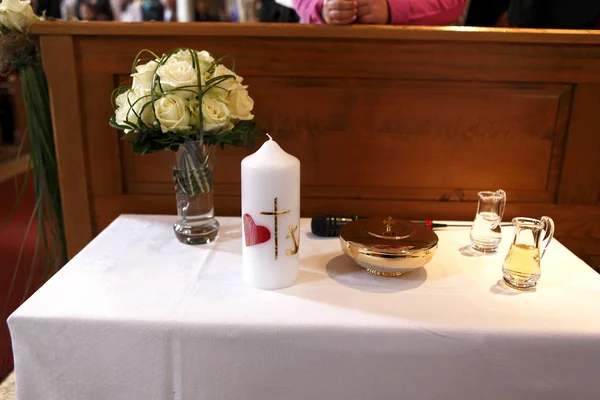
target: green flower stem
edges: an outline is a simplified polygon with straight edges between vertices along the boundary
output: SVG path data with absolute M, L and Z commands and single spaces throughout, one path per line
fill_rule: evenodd
M 175 185 L 175 190 L 177 194 L 192 196 L 203 193 L 210 193 L 212 190 L 212 169 L 210 165 L 210 154 L 204 159 L 199 159 L 185 144 L 181 149 L 182 154 L 177 164 L 173 170 L 173 178 Z
M 43 277 L 49 277 L 60 268 L 67 259 L 66 244 L 63 221 L 57 163 L 54 142 L 50 107 L 46 79 L 41 64 L 35 63 L 21 70 L 21 77 L 30 143 L 30 157 L 33 169 L 33 180 L 36 197 L 40 202 L 40 206 L 37 211 L 39 243 L 43 246 L 43 255 L 48 261 L 45 266 Z
M 23 294 L 23 300 L 28 296 L 33 285 L 40 278 L 44 281 L 50 277 L 62 267 L 67 260 L 67 255 L 56 158 L 49 99 L 46 79 L 38 57 L 20 69 L 30 148 L 29 154 L 31 171 L 25 174 L 22 188 L 17 199 L 18 203 L 29 181 L 32 176 L 36 200 L 35 206 L 25 230 L 23 241 L 14 270 L 4 306 L 5 312 L 11 299 L 25 246 L 25 241 L 35 220 L 37 224 L 36 244 L 31 264 L 27 272 L 26 288 Z M 38 260 L 44 260 L 41 266 L 44 270 L 40 271 Z

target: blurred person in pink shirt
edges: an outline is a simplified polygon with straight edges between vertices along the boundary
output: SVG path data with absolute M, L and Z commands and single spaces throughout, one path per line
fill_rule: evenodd
M 416 25 L 448 25 L 457 23 L 466 11 L 469 0 L 293 0 L 296 11 L 301 16 L 301 22 L 317 24 L 350 24 L 354 23 L 371 24 Z

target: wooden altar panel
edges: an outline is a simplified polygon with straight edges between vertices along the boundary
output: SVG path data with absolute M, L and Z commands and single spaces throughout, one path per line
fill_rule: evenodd
M 351 82 L 347 79 L 287 78 L 246 77 L 256 102 L 256 118 L 260 125 L 295 154 L 302 155 L 302 190 L 305 197 L 381 198 L 407 200 L 473 199 L 477 191 L 484 187 L 492 189 L 503 188 L 509 192 L 511 201 L 553 203 L 557 193 L 558 175 L 551 172 L 560 170 L 566 125 L 559 116 L 568 114 L 571 87 L 566 85 L 516 85 L 480 83 L 449 83 L 441 81 L 386 81 L 366 79 Z M 169 167 L 171 159 L 164 154 L 133 156 L 128 141 L 121 144 L 125 194 L 171 194 L 173 189 Z M 216 193 L 240 194 L 240 160 L 247 152 L 226 150 L 220 154 L 216 174 Z M 294 99 L 289 102 L 280 102 L 287 97 Z M 502 156 L 497 153 L 498 147 L 503 149 Z
M 82 154 L 59 157 L 62 187 L 71 204 L 84 203 L 77 209 L 66 209 L 68 246 L 71 256 L 120 213 L 175 213 L 168 155 L 133 155 L 127 142 L 119 141 L 119 133 L 107 126 L 112 110 L 109 99 L 113 87 L 130 73 L 132 59 L 142 47 L 160 53 L 174 47 L 189 46 L 236 57 L 236 71 L 244 77 L 256 102 L 256 119 L 260 127 L 271 132 L 279 143 L 302 161 L 302 216 L 326 213 L 394 214 L 401 217 L 469 220 L 474 217 L 477 191 L 502 188 L 509 194 L 506 217 L 551 215 L 557 223 L 557 238 L 594 267 L 600 259 L 600 158 L 600 118 L 596 117 L 600 104 L 600 34 L 589 32 L 443 28 L 327 27 L 288 25 L 171 24 L 111 24 L 93 23 L 40 23 L 34 30 L 41 35 L 44 63 L 48 71 L 54 110 L 62 104 L 77 104 L 81 129 L 68 129 L 68 112 L 54 114 L 59 151 L 78 151 Z M 216 211 L 223 216 L 240 214 L 240 160 L 249 153 L 241 148 L 218 153 L 215 189 Z M 64 91 L 58 70 L 67 59 L 76 78 Z M 68 36 L 73 44 L 58 49 L 59 35 Z M 73 179 L 86 183 L 76 191 L 68 188 Z

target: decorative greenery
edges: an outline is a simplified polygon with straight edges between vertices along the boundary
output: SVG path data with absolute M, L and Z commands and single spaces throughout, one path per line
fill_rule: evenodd
M 144 154 L 163 151 L 177 151 L 181 145 L 189 141 L 199 141 L 208 145 L 218 145 L 223 149 L 226 145 L 252 148 L 255 143 L 255 136 L 260 133 L 255 130 L 255 123 L 250 121 L 254 117 L 250 112 L 254 103 L 248 95 L 246 86 L 241 85 L 242 78 L 219 63 L 223 58 L 216 60 L 206 51 L 197 51 L 187 48 L 179 48 L 170 51 L 159 57 L 151 50 L 143 50 L 138 53 L 132 65 L 132 75 L 134 79 L 132 86 L 122 86 L 113 91 L 113 101 L 116 111 L 110 120 L 110 126 L 125 132 L 121 139 L 131 138 L 133 152 Z M 183 98 L 182 112 L 193 116 L 182 116 L 188 123 L 171 125 L 163 123 L 157 103 L 168 96 Z M 189 75 L 169 74 L 168 68 L 178 62 L 178 68 L 186 68 L 186 62 L 196 75 L 195 80 L 190 83 Z M 250 103 L 242 115 L 235 115 L 233 111 L 240 111 L 232 98 L 237 93 Z M 223 114 L 212 119 L 205 100 L 207 96 L 214 100 Z M 143 78 L 136 82 L 136 76 L 147 74 L 151 73 L 151 79 L 144 84 Z M 165 85 L 166 75 L 171 80 Z M 210 124 L 205 123 L 210 118 Z M 196 110 L 192 104 L 196 104 Z
M 254 104 L 247 90 L 247 86 L 242 85 L 243 78 L 219 63 L 224 59 L 215 60 L 210 53 L 186 48 L 180 48 L 169 51 L 160 57 L 148 50 L 139 51 L 132 65 L 133 84 L 116 88 L 112 96 L 115 113 L 110 120 L 110 126 L 125 132 L 121 139 L 130 138 L 133 151 L 143 154 L 165 151 L 178 151 L 180 147 L 184 149 L 172 173 L 176 192 L 189 196 L 212 191 L 212 160 L 202 159 L 209 156 L 186 147 L 187 142 L 198 146 L 220 146 L 253 147 L 257 133 L 251 112 Z
M 36 251 L 40 245 L 45 259 L 43 277 L 49 277 L 61 268 L 67 258 L 66 244 L 58 174 L 58 169 L 55 150 L 52 122 L 46 78 L 40 62 L 20 70 L 29 136 L 29 151 L 33 174 L 33 181 L 36 197 L 36 209 L 38 225 L 38 233 Z
M 26 229 L 4 308 L 4 312 L 12 294 L 24 249 L 24 245 L 34 220 L 37 220 L 37 239 L 24 296 L 28 294 L 37 271 L 36 267 L 41 264 L 43 268 L 41 277 L 44 281 L 61 268 L 67 260 L 67 256 L 61 200 L 59 189 L 58 172 L 55 150 L 47 82 L 42 66 L 37 42 L 28 36 L 29 27 L 37 19 L 27 1 L 13 0 L 4 0 L 0 5 L 0 73 L 8 74 L 12 69 L 20 74 L 29 136 L 29 159 L 32 173 L 27 172 L 17 196 L 17 200 L 9 216 L 9 220 L 14 215 L 31 177 L 35 190 L 36 202 Z
M 5 28 L 0 28 L 0 74 L 6 75 L 12 70 L 20 71 L 30 65 L 39 63 L 39 58 L 37 42 L 33 40 L 23 33 L 10 31 Z
M 164 151 L 177 151 L 179 147 L 189 141 L 198 141 L 202 140 L 206 145 L 218 145 L 223 149 L 228 145 L 238 147 L 245 147 L 252 148 L 255 144 L 255 137 L 257 133 L 255 129 L 255 123 L 248 121 L 241 121 L 231 129 L 217 134 L 199 134 L 195 131 L 163 132 L 158 127 L 148 128 L 136 134 L 132 132 L 125 134 L 122 138 L 134 137 L 131 141 L 133 151 L 143 154 Z M 111 120 L 111 126 L 116 128 L 121 129 L 118 125 Z
M 204 152 L 201 150 L 207 150 L 202 148 L 197 148 L 199 142 L 188 142 L 180 146 L 180 158 L 177 164 L 173 169 L 173 178 L 176 193 L 182 195 L 191 196 L 201 193 L 210 193 L 212 190 L 212 185 L 213 181 L 212 177 L 214 164 L 214 153 L 209 150 Z

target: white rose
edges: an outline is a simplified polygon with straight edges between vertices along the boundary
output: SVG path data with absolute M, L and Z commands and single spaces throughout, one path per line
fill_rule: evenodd
M 254 101 L 249 95 L 247 90 L 243 87 L 240 87 L 234 91 L 230 92 L 228 102 L 229 108 L 231 112 L 231 118 L 241 120 L 250 120 L 254 118 L 251 112 L 254 106 Z
M 216 78 L 222 76 L 230 75 L 233 76 L 220 82 L 214 86 L 211 90 L 216 95 L 222 98 L 227 99 L 230 92 L 239 88 L 243 79 L 243 78 L 233 72 L 226 67 L 220 64 L 215 67 L 214 72 L 210 78 Z
M 182 89 L 170 93 L 184 99 L 188 99 L 197 93 L 197 85 L 198 83 L 196 71 L 189 62 L 173 60 L 172 62 L 168 62 L 158 68 L 157 73 L 160 77 L 161 85 L 164 91 L 180 88 Z
M 132 74 L 133 80 L 132 88 L 133 87 L 141 86 L 148 93 L 150 93 L 151 87 L 153 80 L 154 74 L 157 68 L 158 64 L 157 62 L 153 60 L 145 64 L 139 65 L 136 68 L 136 73 Z
M 226 126 L 228 124 L 230 117 L 230 111 L 225 103 L 213 96 L 204 95 L 202 99 L 203 130 L 206 132 L 215 132 Z
M 228 121 L 219 131 L 220 133 L 226 131 L 233 129 L 235 126 L 229 119 Z
M 161 130 L 164 132 L 190 129 L 190 113 L 186 105 L 186 101 L 179 97 L 172 94 L 169 94 L 159 99 L 154 105 L 156 112 L 156 116 L 160 122 Z
M 137 122 L 137 118 L 133 112 L 130 112 L 131 108 L 127 105 L 123 105 L 118 108 L 115 112 L 115 117 L 117 124 L 122 125 L 126 121 L 130 122 L 134 124 Z M 133 129 L 123 129 L 127 133 Z
M 170 56 L 169 60 L 181 61 L 185 61 L 191 64 L 192 62 L 192 56 L 189 49 L 182 49 L 174 53 Z M 198 60 L 202 62 L 214 63 L 214 58 L 206 51 L 195 51 Z M 194 50 L 191 51 L 194 52 Z
M 126 103 L 128 95 L 130 91 L 130 90 L 123 92 L 117 96 L 115 100 L 115 105 L 116 103 L 117 107 L 121 107 Z
M 16 30 L 20 32 L 24 32 L 28 30 L 32 23 L 39 18 L 34 14 L 29 1 L 11 0 L 3 0 L 0 4 L 0 24 L 11 30 Z
M 115 112 L 116 123 L 122 124 L 126 121 L 137 125 L 139 120 L 138 116 L 141 116 L 142 121 L 148 126 L 151 126 L 155 124 L 155 120 L 151 104 L 151 97 L 147 95 L 144 88 L 138 85 L 136 88 L 128 90 L 117 97 L 115 101 L 118 107 L 118 108 Z M 129 133 L 132 129 L 125 129 L 125 133 Z
M 212 63 L 214 62 L 214 58 L 206 51 L 202 50 L 204 51 L 198 51 L 196 52 L 198 59 L 202 61 L 206 61 Z
M 225 82 L 229 82 L 232 87 L 236 87 L 243 82 L 243 78 L 237 74 L 233 71 L 221 64 L 220 64 L 215 67 L 213 74 L 213 77 L 216 77 L 226 75 L 231 75 L 234 77 L 225 81 Z
M 146 126 L 152 126 L 157 124 L 156 118 L 153 111 L 152 104 L 152 100 L 150 96 L 144 93 L 144 97 L 140 101 L 136 103 L 136 112 L 141 116 L 142 120 Z M 138 86 L 138 96 L 140 91 L 145 90 Z
M 197 99 L 192 99 L 189 104 L 190 118 L 190 124 L 193 128 L 199 124 L 199 116 L 200 110 L 199 103 Z M 234 124 L 228 119 L 224 125 L 219 128 L 214 125 L 220 125 L 221 121 L 219 124 L 214 124 L 214 118 L 213 123 L 209 125 L 207 131 L 210 129 L 213 131 L 223 132 L 234 128 Z M 205 121 L 205 128 L 207 126 Z
M 190 114 L 190 118 L 189 122 L 190 126 L 194 127 L 198 126 L 199 122 L 199 116 L 200 112 L 199 101 L 195 98 L 194 98 L 189 101 L 188 107 Z
M 182 61 L 189 63 L 193 66 L 193 62 L 191 52 L 195 52 L 199 65 L 201 81 L 201 85 L 205 85 L 206 79 L 210 79 L 210 75 L 208 71 L 212 66 L 214 62 L 214 58 L 206 51 L 202 51 L 186 50 L 182 49 L 171 55 L 166 62 L 167 64 Z

